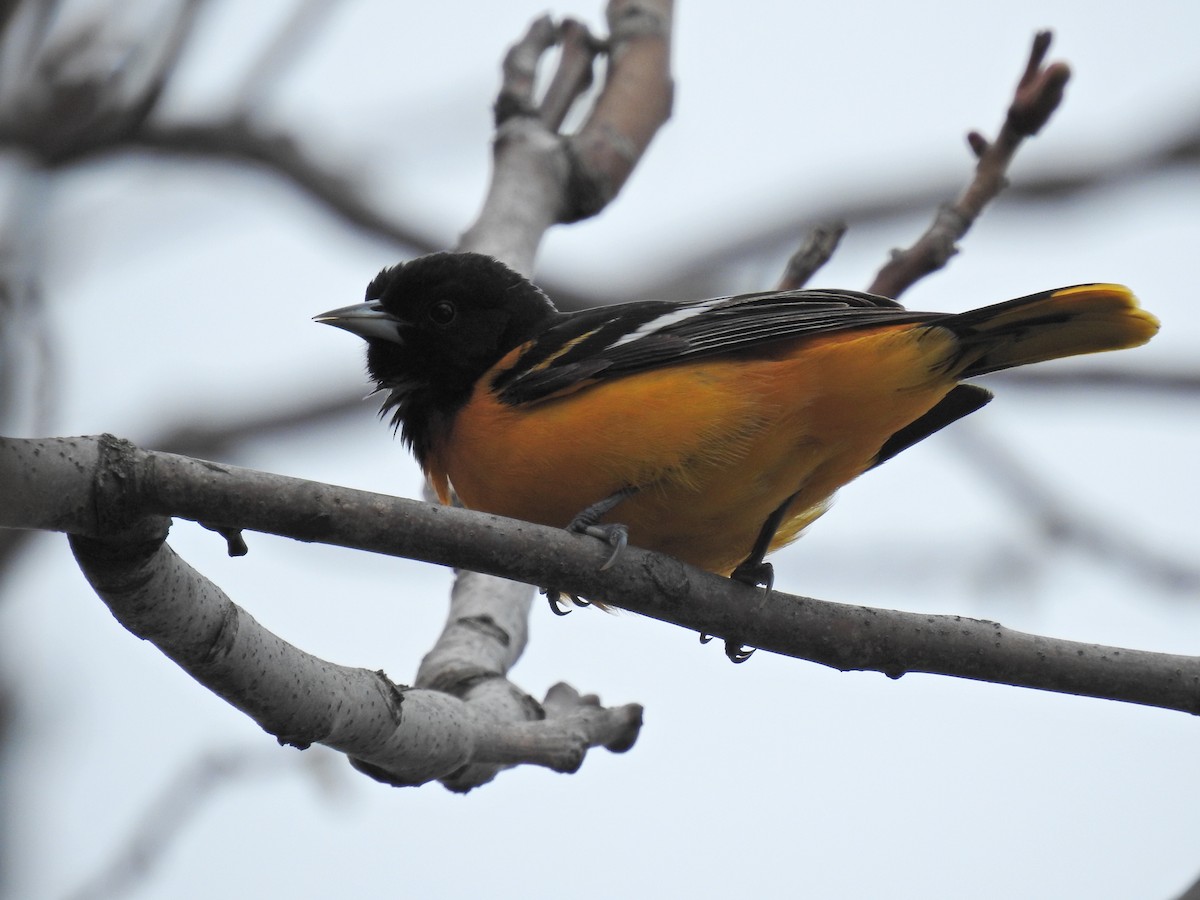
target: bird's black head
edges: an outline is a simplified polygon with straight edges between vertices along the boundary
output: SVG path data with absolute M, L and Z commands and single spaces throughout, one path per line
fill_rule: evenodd
M 510 351 L 526 341 L 558 314 L 544 293 L 524 277 L 493 258 L 475 253 L 435 253 L 382 270 L 367 287 L 365 303 L 323 314 L 315 319 L 353 332 L 368 341 L 367 365 L 370 376 L 386 395 L 382 412 L 394 411 L 392 420 L 423 464 L 437 425 L 446 424 L 470 397 L 476 381 Z

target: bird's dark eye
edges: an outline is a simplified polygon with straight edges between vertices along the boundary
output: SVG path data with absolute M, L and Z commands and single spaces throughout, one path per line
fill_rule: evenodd
M 428 311 L 428 316 L 433 323 L 440 326 L 444 326 L 453 322 L 457 314 L 457 310 L 456 306 L 452 301 L 446 300 L 439 300 L 432 305 Z

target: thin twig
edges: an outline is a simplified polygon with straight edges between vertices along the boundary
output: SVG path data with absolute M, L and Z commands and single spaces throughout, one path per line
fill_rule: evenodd
M 509 48 L 502 63 L 502 84 L 494 105 L 494 123 L 499 126 L 516 116 L 530 116 L 536 114 L 536 105 L 534 97 L 538 65 L 545 54 L 558 40 L 558 31 L 549 15 L 543 15 L 531 23 L 524 36 Z
M 803 287 L 819 269 L 827 263 L 835 251 L 847 229 L 844 223 L 838 222 L 815 226 L 807 235 L 805 239 L 788 261 L 783 275 L 778 285 L 778 290 L 783 291 L 795 290 Z
M 1177 896 L 1174 900 L 1200 900 L 1200 878 L 1199 878 L 1186 888 L 1183 893 Z
M 539 115 L 544 125 L 552 131 L 559 131 L 571 107 L 592 85 L 594 61 L 602 46 L 591 34 L 585 24 L 568 17 L 559 28 L 561 54 L 558 67 L 541 101 Z
M 1006 173 L 1018 148 L 1025 139 L 1038 133 L 1061 102 L 1070 71 L 1065 63 L 1057 62 L 1043 66 L 1051 41 L 1051 32 L 1045 31 L 1036 34 L 1026 68 L 1020 79 L 1004 123 L 995 141 L 990 143 L 977 133 L 970 134 L 969 143 L 978 158 L 974 178 L 953 204 L 941 208 L 929 229 L 908 249 L 893 252 L 892 259 L 878 272 L 868 291 L 895 299 L 921 278 L 943 267 L 957 251 L 957 243 L 971 227 L 986 205 L 1007 186 Z

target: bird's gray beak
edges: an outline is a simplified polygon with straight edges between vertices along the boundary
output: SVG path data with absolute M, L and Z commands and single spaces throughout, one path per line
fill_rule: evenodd
M 367 340 L 376 339 L 397 343 L 401 343 L 399 332 L 400 320 L 384 310 L 378 301 L 368 301 L 325 312 L 312 318 L 316 322 L 340 328 Z

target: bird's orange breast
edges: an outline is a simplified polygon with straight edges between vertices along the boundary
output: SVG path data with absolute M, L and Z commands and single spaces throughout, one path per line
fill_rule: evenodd
M 726 574 L 747 556 L 766 518 L 793 494 L 797 495 L 772 547 L 785 545 L 822 512 L 833 493 L 868 467 L 886 439 L 935 405 L 956 383 L 947 365 L 955 338 L 938 328 L 891 327 L 781 342 L 753 355 L 698 360 L 597 382 L 560 397 L 518 407 L 500 403 L 488 387 L 495 372 L 512 365 L 515 351 L 476 384 L 475 393 L 428 455 L 427 471 L 445 500 L 447 479 L 467 507 L 553 526 L 564 526 L 583 509 L 629 485 L 639 488 L 605 518 L 627 525 L 632 544 L 672 555 L 699 567 Z

